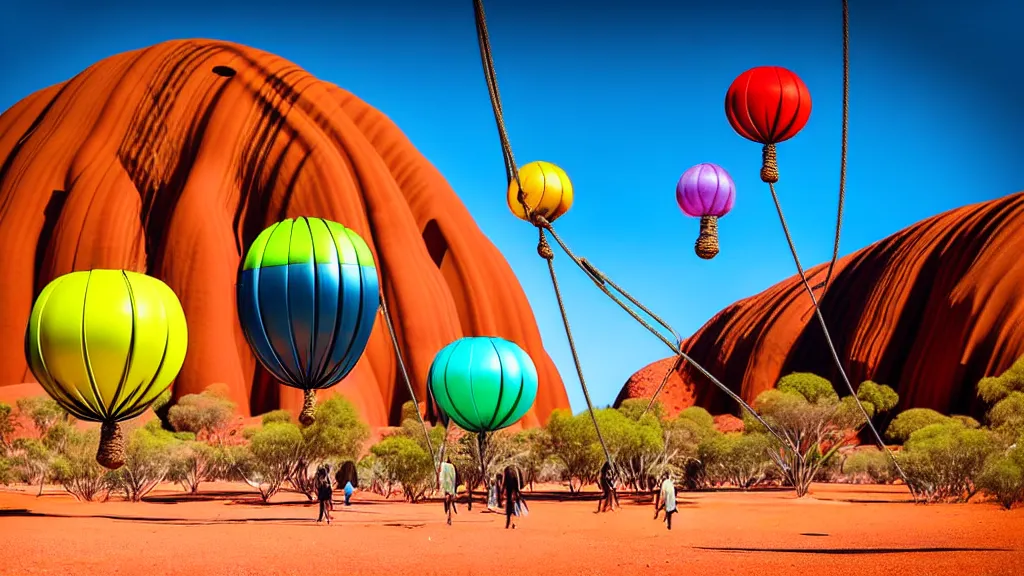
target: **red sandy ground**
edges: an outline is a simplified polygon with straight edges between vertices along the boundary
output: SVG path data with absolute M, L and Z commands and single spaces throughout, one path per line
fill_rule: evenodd
M 841 575 L 1024 575 L 1024 508 L 1004 512 L 991 503 L 915 506 L 899 487 L 816 486 L 810 497 L 796 501 L 790 492 L 725 493 L 680 493 L 680 509 L 671 532 L 652 518 L 653 507 L 624 498 L 621 511 L 594 515 L 595 502 L 531 500 L 531 511 L 516 530 L 504 531 L 502 516 L 461 508 L 453 527 L 445 527 L 441 504 L 390 502 L 358 492 L 352 507 L 337 506 L 335 525 L 314 525 L 316 507 L 295 494 L 283 493 L 268 506 L 256 504 L 244 485 L 208 485 L 203 492 L 221 491 L 216 500 L 185 501 L 172 486 L 152 493 L 150 502 L 79 503 L 55 488 L 39 499 L 34 490 L 11 488 L 0 492 L 0 574 L 220 576 L 326 574 L 364 575 L 497 574 L 509 575 L 642 574 L 800 574 L 804 576 Z

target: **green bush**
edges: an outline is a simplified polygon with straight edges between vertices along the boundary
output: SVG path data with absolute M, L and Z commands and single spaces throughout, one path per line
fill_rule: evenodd
M 435 470 L 429 454 L 418 442 L 401 435 L 393 435 L 385 438 L 370 449 L 381 472 L 389 495 L 391 486 L 400 485 L 406 498 L 415 503 L 421 499 L 425 493 L 435 482 Z
M 202 483 L 230 477 L 231 471 L 230 450 L 223 446 L 215 446 L 192 439 L 185 439 L 172 452 L 170 465 L 166 479 L 176 483 L 191 494 L 196 494 Z
M 911 436 L 915 432 L 933 424 L 939 424 L 948 422 L 950 418 L 936 411 L 925 408 L 912 408 L 902 412 L 893 419 L 886 431 L 886 437 L 890 440 L 897 443 L 905 443 Z
M 897 472 L 889 455 L 875 447 L 865 447 L 846 457 L 842 464 L 842 473 L 854 483 L 866 483 L 887 484 L 893 482 L 897 476 Z
M 677 419 L 679 419 L 691 421 L 702 429 L 713 430 L 715 425 L 713 416 L 706 409 L 696 406 L 691 406 L 681 411 Z
M 222 444 L 226 436 L 234 432 L 229 428 L 235 417 L 235 404 L 226 397 L 223 391 L 215 387 L 211 387 L 199 394 L 189 394 L 180 398 L 176 404 L 170 407 L 167 418 L 173 429 L 179 432 L 186 432 L 194 434 L 196 439 L 214 444 Z
M 554 410 L 551 415 L 546 426 L 549 453 L 563 465 L 570 492 L 576 492 L 584 485 L 595 479 L 605 458 L 597 441 L 594 427 L 587 413 L 573 416 L 568 410 Z
M 1024 392 L 1024 357 L 1020 357 L 1012 366 L 999 376 L 983 378 L 977 385 L 977 394 L 985 403 L 994 404 L 1005 398 L 1014 392 Z
M 897 406 L 899 398 L 895 391 L 891 387 L 884 385 L 880 385 L 872 381 L 865 381 L 860 384 L 857 390 L 857 396 L 872 417 L 877 413 L 889 412 Z
M 782 478 L 796 490 L 798 497 L 806 494 L 812 481 L 821 476 L 822 470 L 837 466 L 836 453 L 853 433 L 867 423 L 854 398 L 847 397 L 840 400 L 828 380 L 812 374 L 796 373 L 782 378 L 776 389 L 763 392 L 755 401 L 755 408 L 781 439 L 772 437 L 775 448 L 768 452 Z M 895 393 L 886 387 L 872 383 L 867 386 L 865 395 L 874 396 L 882 408 L 896 404 L 891 398 Z M 744 414 L 746 431 L 764 432 L 766 428 L 748 414 Z M 869 415 L 882 411 L 868 402 Z
M 161 428 L 161 422 L 157 419 L 152 419 L 143 426 L 131 428 L 127 435 L 124 465 L 108 474 L 108 480 L 111 488 L 121 491 L 127 500 L 135 502 L 139 501 L 165 479 L 171 467 L 173 451 L 180 441 L 171 433 Z
M 1024 392 L 1014 391 L 1000 400 L 993 406 L 988 415 L 988 419 L 991 429 L 1000 434 L 1005 440 L 1010 441 L 1024 436 Z
M 755 433 L 751 434 L 735 433 L 727 434 L 716 434 L 703 439 L 698 448 L 699 458 L 704 464 L 704 471 L 710 483 L 719 485 L 728 483 L 745 490 L 751 488 L 764 480 L 771 463 L 767 455 L 772 445 L 765 434 Z
M 108 471 L 96 462 L 96 454 L 99 443 L 99 428 L 92 428 L 82 431 L 69 424 L 62 426 L 54 426 L 48 433 L 49 445 L 55 447 L 57 452 L 51 466 L 52 477 L 77 499 L 85 501 L 92 501 L 101 495 L 106 496 L 108 485 Z
M 292 474 L 296 460 L 296 454 L 302 449 L 303 435 L 298 426 L 291 422 L 272 421 L 250 432 L 248 446 L 229 450 L 233 467 L 245 482 L 258 490 L 263 501 L 266 502 L 278 492 L 283 484 Z
M 5 456 L 12 447 L 12 438 L 16 428 L 16 420 L 11 406 L 0 401 L 0 456 Z
M 32 422 L 39 437 L 44 437 L 47 433 L 57 422 L 65 417 L 66 413 L 57 402 L 48 396 L 37 396 L 18 399 L 16 405 L 19 413 Z
M 41 495 L 46 481 L 50 475 L 50 469 L 53 455 L 41 439 L 31 438 L 20 438 L 13 441 L 11 456 L 8 460 L 9 470 L 12 475 L 12 479 L 31 485 L 38 485 L 39 489 L 37 495 Z
M 929 425 L 912 433 L 899 456 L 899 460 L 913 488 L 931 501 L 941 500 L 966 501 L 972 497 L 978 489 L 977 481 L 987 458 L 999 449 L 998 439 L 987 429 L 971 429 L 954 420 L 947 418 L 945 422 Z
M 1014 504 L 1024 502 L 1024 443 L 1018 442 L 1016 446 L 1001 453 L 995 454 L 987 460 L 978 480 L 979 487 L 991 494 L 1002 507 L 1008 510 L 1012 508 Z
M 666 464 L 664 460 L 665 451 L 662 425 L 656 415 L 650 412 L 637 419 L 629 418 L 621 411 L 614 409 L 597 410 L 595 414 L 609 452 L 621 479 L 627 484 L 635 488 L 646 490 L 653 488 L 649 479 L 659 474 Z M 601 464 L 605 461 L 603 451 L 598 451 Z

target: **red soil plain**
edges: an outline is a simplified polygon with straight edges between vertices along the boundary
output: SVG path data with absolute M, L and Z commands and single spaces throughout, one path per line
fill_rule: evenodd
M 650 498 L 623 496 L 621 510 L 597 515 L 594 502 L 551 498 L 566 495 L 558 486 L 538 486 L 535 498 L 525 492 L 531 511 L 514 530 L 504 530 L 504 516 L 485 512 L 479 500 L 471 513 L 462 505 L 452 527 L 446 526 L 440 502 L 411 504 L 357 492 L 350 508 L 337 504 L 333 526 L 315 524 L 316 506 L 297 493 L 282 492 L 264 506 L 246 485 L 218 483 L 203 486 L 198 497 L 188 497 L 171 485 L 156 490 L 143 502 L 80 503 L 53 486 L 39 499 L 34 488 L 0 490 L 0 545 L 5 551 L 0 574 L 26 576 L 35 574 L 209 576 L 341 574 L 352 575 L 464 575 L 507 574 L 552 575 L 644 574 L 903 575 L 1019 575 L 1024 564 L 1024 508 L 1005 512 L 992 503 L 915 505 L 901 486 L 814 485 L 810 496 L 797 500 L 791 491 L 679 493 L 679 508 L 671 531 L 654 519 Z
M 437 349 L 464 335 L 499 335 L 517 342 L 532 355 L 541 377 L 537 403 L 521 424 L 535 426 L 555 408 L 569 407 L 565 389 L 543 345 L 526 297 L 504 258 L 483 234 L 449 185 L 388 118 L 351 94 L 272 54 L 225 42 L 187 39 L 105 58 L 67 82 L 38 91 L 0 115 L 0 298 L 0 397 L 9 400 L 40 393 L 25 364 L 22 337 L 34 296 L 48 281 L 72 270 L 118 268 L 148 273 L 166 282 L 179 296 L 190 323 L 190 351 L 174 389 L 175 398 L 223 382 L 244 419 L 278 407 L 298 411 L 302 392 L 279 385 L 258 365 L 242 337 L 233 303 L 235 274 L 244 249 L 264 227 L 283 218 L 314 214 L 344 223 L 363 236 L 374 253 L 418 399 L 425 398 L 425 374 Z M 1024 508 L 1006 512 L 991 503 L 916 506 L 901 487 L 818 485 L 802 500 L 787 491 L 682 493 L 673 531 L 654 519 L 649 499 L 625 497 L 620 512 L 594 515 L 595 501 L 576 501 L 553 485 L 531 499 L 531 513 L 515 531 L 505 531 L 502 517 L 461 508 L 453 527 L 445 526 L 440 503 L 410 504 L 358 493 L 353 507 L 338 506 L 335 526 L 314 525 L 316 507 L 300 495 L 284 491 L 265 506 L 247 485 L 206 484 L 198 499 L 163 485 L 143 502 L 80 503 L 55 486 L 38 499 L 33 488 L 0 488 L 0 575 L 66 575 L 435 574 L 608 574 L 995 575 L 1024 574 Z M 1024 352 L 1024 270 L 1019 255 L 1024 236 L 1024 194 L 939 215 L 841 260 L 823 310 L 855 382 L 870 378 L 897 388 L 902 405 L 980 414 L 973 387 L 982 376 L 998 374 Z M 789 370 L 810 370 L 837 381 L 801 288 L 793 278 L 722 311 L 685 343 L 685 349 L 749 401 Z M 376 431 L 396 422 L 406 395 L 383 321 L 378 321 L 364 355 L 348 378 L 328 393 L 344 393 Z M 736 408 L 686 367 L 671 379 L 663 397 L 672 413 L 696 402 L 720 415 Z M 669 366 L 663 361 L 636 374 L 620 398 L 647 396 Z M 810 271 L 813 285 L 824 275 L 820 266 Z

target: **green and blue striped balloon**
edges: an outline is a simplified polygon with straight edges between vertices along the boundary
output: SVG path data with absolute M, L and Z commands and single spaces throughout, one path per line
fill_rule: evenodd
M 444 414 L 465 430 L 478 433 L 495 431 L 509 426 L 520 420 L 534 404 L 538 388 L 538 374 L 534 363 L 528 354 L 516 344 L 500 337 L 466 337 L 455 341 L 443 348 L 435 357 L 429 372 L 429 386 L 435 401 Z
M 342 380 L 353 368 L 364 350 L 373 327 L 379 302 L 378 277 L 372 254 L 364 240 L 353 231 L 337 223 L 322 219 L 300 217 L 279 222 L 265 229 L 254 241 L 247 253 L 237 286 L 238 315 L 247 341 L 262 365 L 284 384 L 307 391 L 327 388 Z

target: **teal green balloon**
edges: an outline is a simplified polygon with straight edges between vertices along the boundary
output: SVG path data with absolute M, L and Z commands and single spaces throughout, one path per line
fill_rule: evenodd
M 535 402 L 538 386 L 538 377 L 535 364 L 527 353 L 514 343 L 498 337 L 466 337 L 455 341 L 443 348 L 435 357 L 429 372 L 429 386 L 435 401 L 444 414 L 465 430 L 472 432 L 492 432 L 509 426 L 521 419 Z

